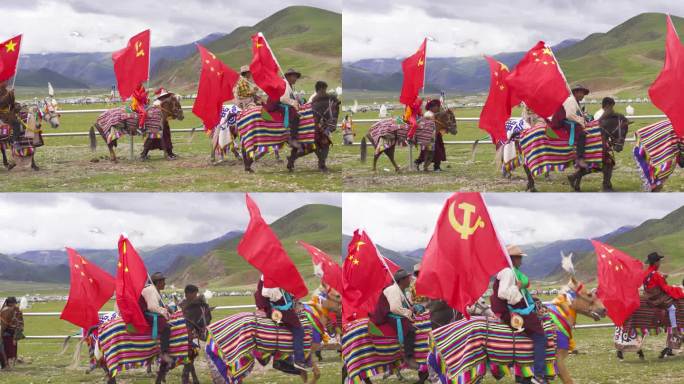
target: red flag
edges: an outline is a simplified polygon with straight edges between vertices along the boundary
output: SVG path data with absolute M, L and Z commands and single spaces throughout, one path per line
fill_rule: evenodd
M 277 287 L 283 289 L 297 298 L 302 298 L 308 294 L 308 289 L 302 277 L 275 234 L 262 217 L 258 207 L 248 194 L 246 194 L 246 202 L 250 217 L 250 222 L 237 248 L 237 252 L 241 256 L 264 275 L 264 287 L 271 288 Z
M 263 34 L 259 33 L 252 37 L 252 50 L 253 58 L 250 64 L 250 69 L 255 83 L 273 100 L 279 100 L 281 96 L 285 93 L 285 80 L 280 77 L 280 68 Z
M 129 240 L 121 234 L 118 242 L 119 258 L 117 266 L 116 285 L 116 303 L 122 318 L 126 323 L 134 327 L 136 333 L 144 333 L 149 331 L 149 327 L 139 305 L 139 300 L 142 291 L 148 279 L 148 274 L 143 261 Z
M 491 73 L 490 88 L 487 100 L 481 112 L 479 122 L 479 127 L 489 133 L 494 144 L 506 141 L 507 137 L 505 126 L 506 121 L 510 118 L 512 108 L 521 102 L 517 99 L 514 100 L 510 87 L 504 82 L 510 72 L 507 66 L 491 57 L 485 56 L 489 64 Z
M 70 288 L 67 302 L 61 313 L 60 318 L 69 322 L 82 328 L 87 329 L 98 324 L 99 320 L 98 316 L 98 312 L 102 307 L 113 295 L 115 288 L 115 281 L 113 277 L 106 272 L 77 253 L 74 249 L 66 248 L 69 260 L 70 272 Z
M 639 288 L 642 284 L 647 272 L 643 267 L 643 263 L 613 247 L 594 240 L 591 240 L 596 252 L 597 260 L 598 289 L 597 294 L 607 310 L 607 314 L 617 326 L 622 326 L 627 318 L 640 306 Z
M 684 48 L 681 43 L 670 16 L 668 14 L 667 19 L 666 52 L 664 67 L 657 78 L 649 88 L 649 95 L 653 104 L 664 112 L 670 120 L 675 131 L 678 137 L 684 137 L 684 94 L 681 90 L 682 84 L 684 84 Z
M 234 98 L 233 89 L 239 77 L 238 73 L 226 65 L 212 53 L 198 43 L 197 46 L 200 56 L 202 66 L 196 100 L 193 105 L 192 112 L 202 120 L 206 129 L 210 129 L 216 126 L 219 122 L 223 102 Z
M 386 285 L 386 280 L 380 276 L 385 276 L 387 272 L 373 243 L 365 232 L 360 233 L 356 230 L 348 247 L 348 254 L 343 264 L 343 291 L 340 292 L 342 297 L 343 319 L 345 323 L 356 319 L 367 318 L 369 313 L 373 312 L 377 303 L 379 296 Z
M 322 274 L 321 279 L 322 277 L 323 282 L 334 289 L 338 292 L 342 292 L 343 287 L 342 282 L 342 268 L 328 255 L 321 250 L 303 241 L 298 241 L 298 243 L 308 251 L 312 257 L 312 261 L 314 265 L 314 269 L 317 274 Z
M 413 105 L 421 90 L 424 86 L 426 51 L 426 45 L 427 39 L 425 39 L 416 53 L 405 59 L 402 63 L 403 78 L 401 94 L 399 99 L 401 103 L 407 106 Z
M 112 59 L 120 96 L 124 100 L 128 99 L 139 85 L 149 79 L 150 47 L 150 30 L 146 30 L 130 38 L 126 47 L 112 54 Z
M 554 114 L 570 94 L 567 83 L 563 75 L 552 51 L 544 42 L 540 41 L 523 57 L 514 70 L 505 80 L 515 97 L 526 103 L 526 105 L 541 117 L 549 117 Z
M 20 50 L 22 35 L 18 35 L 0 44 L 0 81 L 5 81 L 16 75 L 17 65 Z
M 434 233 L 425 251 L 419 276 L 416 285 L 416 292 L 421 295 L 446 301 L 449 305 L 467 316 L 466 307 L 472 305 L 483 295 L 487 288 L 492 275 L 509 266 L 509 258 L 502 247 L 480 193 L 472 192 L 456 193 L 448 198 L 438 219 Z

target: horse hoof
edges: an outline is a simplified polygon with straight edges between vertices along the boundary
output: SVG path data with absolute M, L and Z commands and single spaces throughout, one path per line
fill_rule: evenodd
M 7 169 L 8 171 L 11 170 L 15 167 L 16 167 L 16 163 L 12 163 L 7 165 Z
M 254 170 L 250 168 L 248 168 L 244 170 L 246 171 L 244 172 L 250 173 L 254 173 Z
M 41 169 L 37 166 L 33 166 L 31 167 L 33 171 L 38 171 Z

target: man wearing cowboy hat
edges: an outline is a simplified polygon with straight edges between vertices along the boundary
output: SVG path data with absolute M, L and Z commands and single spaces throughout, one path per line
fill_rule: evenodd
M 288 111 L 288 124 L 290 132 L 289 145 L 300 152 L 303 148 L 297 139 L 297 133 L 299 125 L 299 115 L 298 111 L 300 107 L 299 102 L 295 94 L 293 86 L 301 76 L 301 73 L 291 68 L 284 73 L 285 91 L 278 101 L 269 99 L 266 105 L 266 110 L 270 112 L 281 110 L 284 114 L 286 108 Z
M 177 155 L 173 153 L 173 147 L 170 126 L 167 121 L 162 121 L 163 125 L 161 129 L 161 138 L 147 138 L 143 144 L 143 150 L 140 156 L 143 161 L 149 159 L 148 154 L 150 150 L 158 149 L 165 152 L 167 160 L 173 160 L 177 158 Z M 163 101 L 169 97 L 172 97 L 174 94 L 168 91 L 165 88 L 161 87 L 154 91 L 155 99 L 152 105 L 160 107 Z
M 240 77 L 235 87 L 234 92 L 237 98 L 237 105 L 241 110 L 261 104 L 261 100 L 258 95 L 259 89 L 253 82 L 251 71 L 248 65 L 243 65 L 240 69 Z
M 375 325 L 379 325 L 388 324 L 397 331 L 397 334 L 403 338 L 405 360 L 408 366 L 413 369 L 417 369 L 417 364 L 414 358 L 415 341 L 416 333 L 413 325 L 414 315 L 412 308 L 412 304 L 404 293 L 409 287 L 411 283 L 411 275 L 403 269 L 399 269 L 394 274 L 392 283 L 384 289 L 377 302 L 374 313 L 371 314 L 371 319 Z M 401 336 L 400 333 L 398 322 L 401 323 Z
M 527 256 L 518 245 L 509 245 L 505 248 L 511 259 L 512 267 L 503 268 L 497 275 L 493 287 L 493 293 L 491 297 L 491 310 L 505 323 L 510 325 L 512 316 L 519 316 L 523 319 L 524 333 L 533 340 L 534 372 L 532 383 L 546 383 L 545 374 L 546 337 L 542 323 L 535 310 L 535 304 L 528 290 L 530 285 L 529 278 L 520 271 L 523 258 Z
M 649 266 L 643 284 L 646 298 L 650 304 L 658 308 L 667 310 L 668 312 L 672 334 L 675 338 L 681 338 L 681 334 L 677 325 L 675 300 L 684 298 L 684 291 L 681 287 L 668 285 L 666 280 L 666 276 L 659 272 L 661 261 L 664 257 L 656 252 L 652 252 L 647 257 L 647 262 Z M 672 354 L 671 350 L 667 348 L 661 355 L 662 358 L 665 353 Z
M 171 331 L 168 322 L 170 315 L 168 310 L 162 299 L 160 292 L 165 288 L 165 276 L 160 272 L 156 272 L 150 277 L 152 284 L 147 285 L 142 291 L 139 304 L 150 327 L 154 326 L 155 318 L 157 325 L 157 331 L 159 336 L 160 342 L 161 357 L 162 361 L 168 364 L 173 363 L 169 354 L 170 340 L 170 335 Z
M 572 87 L 570 96 L 563 102 L 562 106 L 554 115 L 552 119 L 552 124 L 555 129 L 564 129 L 569 130 L 572 125 L 574 125 L 574 139 L 576 147 L 576 161 L 578 166 L 587 169 L 588 165 L 584 159 L 586 138 L 585 128 L 587 121 L 586 116 L 580 105 L 585 96 L 589 94 L 591 90 L 579 84 Z

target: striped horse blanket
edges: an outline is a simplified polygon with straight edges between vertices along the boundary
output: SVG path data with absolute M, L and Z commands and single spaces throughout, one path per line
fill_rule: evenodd
M 634 157 L 639 169 L 645 188 L 650 191 L 663 184 L 666 180 L 675 170 L 678 156 L 677 139 L 671 124 L 669 120 L 664 120 L 639 129 L 635 132 L 636 142 L 633 152 Z
M 278 325 L 270 319 L 251 313 L 238 313 L 208 325 L 208 338 L 205 350 L 211 362 L 228 384 L 239 384 L 252 371 L 256 358 L 263 365 L 267 364 L 273 356 L 274 361 L 288 361 L 294 352 L 291 332 L 284 327 Z M 304 343 L 305 357 L 310 360 L 314 329 L 306 313 L 300 313 L 300 321 L 304 330 Z
M 520 333 L 514 333 L 510 326 L 497 319 L 478 316 L 474 316 L 469 319 L 462 319 L 434 330 L 431 339 L 431 351 L 428 359 L 430 365 L 438 374 L 441 383 L 456 384 L 478 383 L 485 374 L 488 366 L 494 378 L 499 379 L 509 373 L 511 365 L 515 376 L 529 377 L 533 375 L 532 369 L 533 363 L 533 345 L 531 339 Z M 547 339 L 546 358 L 546 376 L 555 376 L 556 328 L 547 314 L 544 320 L 544 327 Z
M 98 330 L 98 345 L 103 354 L 105 364 L 109 373 L 113 378 L 119 372 L 150 365 L 152 359 L 160 356 L 160 349 L 158 340 L 152 339 L 151 335 L 143 335 L 129 334 L 125 322 L 118 317 L 101 325 Z M 169 354 L 174 361 L 169 369 L 189 362 L 189 355 L 191 348 L 186 322 L 181 312 L 173 313 L 169 323 L 171 331 Z
M 110 144 L 126 134 L 137 131 L 138 125 L 138 115 L 125 107 L 118 107 L 107 110 L 100 115 L 96 121 L 96 127 L 98 131 L 107 143 Z M 162 135 L 163 122 L 162 121 L 163 116 L 161 108 L 157 106 L 153 106 L 147 109 L 145 123 L 142 132 L 145 137 L 151 139 L 159 139 Z
M 253 158 L 256 154 L 282 148 L 284 144 L 288 141 L 290 135 L 289 128 L 285 128 L 282 121 L 269 121 L 264 119 L 262 114 L 263 110 L 261 106 L 245 109 L 238 117 L 237 125 L 242 147 L 247 155 Z M 313 111 L 310 104 L 305 104 L 299 111 L 300 117 L 300 121 L 297 134 L 297 140 L 305 147 L 313 147 L 315 144 L 315 123 Z
M 402 366 L 402 348 L 396 336 L 379 336 L 374 334 L 370 320 L 366 318 L 353 321 L 344 326 L 342 341 L 342 356 L 348 374 L 347 383 L 362 383 L 365 378 L 370 378 L 376 375 L 400 370 Z M 429 335 L 431 330 L 430 313 L 426 312 L 416 316 L 414 323 L 416 334 L 414 357 L 421 370 L 427 369 L 427 358 L 429 351 Z
M 405 123 L 397 121 L 397 119 L 390 118 L 378 121 L 371 126 L 368 133 L 375 147 L 376 153 L 380 153 L 389 148 L 396 145 L 406 145 L 408 138 L 409 125 Z M 431 149 L 435 141 L 435 122 L 431 119 L 419 119 L 417 128 L 414 139 L 417 144 L 423 149 Z
M 520 140 L 520 146 L 525 163 L 533 175 L 538 175 L 553 171 L 562 171 L 574 163 L 576 155 L 574 146 L 569 145 L 567 140 L 561 139 L 555 139 L 548 136 L 547 131 L 548 127 L 546 123 L 539 123 L 521 132 Z M 603 145 L 601 131 L 598 121 L 593 121 L 588 124 L 585 130 L 586 134 L 585 159 L 591 169 L 599 170 L 602 166 L 603 150 Z

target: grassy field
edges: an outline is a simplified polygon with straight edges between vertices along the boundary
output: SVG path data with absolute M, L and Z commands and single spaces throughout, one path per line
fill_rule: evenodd
M 344 190 L 349 191 L 415 191 L 427 192 L 460 190 L 493 191 L 525 191 L 527 181 L 523 169 L 515 170 L 512 179 L 504 179 L 494 165 L 494 148 L 489 140 L 483 140 L 477 149 L 473 160 L 471 145 L 446 145 L 448 163 L 443 163 L 441 173 L 427 173 L 408 170 L 409 151 L 407 147 L 398 148 L 396 154 L 397 163 L 402 167 L 402 173 L 396 174 L 388 158 L 384 155 L 378 160 L 378 172 L 372 173 L 372 149 L 369 149 L 369 160 L 364 164 L 360 163 L 359 146 L 350 146 L 338 147 L 335 156 L 342 165 Z M 616 191 L 642 191 L 642 183 L 632 155 L 633 143 L 627 143 L 623 151 L 617 154 L 617 166 L 614 171 L 612 182 Z M 545 192 L 567 192 L 571 191 L 566 177 L 570 172 L 552 173 L 548 180 L 541 177 L 536 180 L 537 190 Z M 483 139 L 487 133 L 478 128 L 475 122 L 458 122 L 458 135 L 445 135 L 445 141 Z M 684 181 L 681 170 L 677 170 L 665 184 L 664 192 L 684 191 Z M 602 175 L 593 173 L 583 179 L 582 190 L 592 192 L 601 191 Z M 636 115 L 662 114 L 653 105 L 635 104 Z M 479 117 L 480 108 L 459 108 L 454 110 L 457 117 Z M 371 123 L 355 123 L 356 143 L 367 133 Z M 641 127 L 656 122 L 652 120 L 636 120 L 630 127 L 630 133 Z M 377 111 L 354 114 L 355 119 L 368 119 L 379 117 Z M 590 104 L 589 109 L 593 114 L 599 106 Z M 625 105 L 617 105 L 616 110 L 624 112 Z M 512 116 L 520 116 L 520 111 L 514 110 Z M 414 160 L 420 152 L 414 149 L 413 154 Z M 401 111 L 393 111 L 395 116 Z
M 88 137 L 45 137 L 46 145 L 37 149 L 36 161 L 41 170 L 37 172 L 31 170 L 28 164 L 21 164 L 9 172 L 0 169 L 0 191 L 74 191 L 78 192 L 97 191 L 324 191 L 341 191 L 341 165 L 335 154 L 340 146 L 334 146 L 328 164 L 330 172 L 323 175 L 317 168 L 317 159 L 313 154 L 297 161 L 295 173 L 288 173 L 284 161 L 276 160 L 273 155 L 267 155 L 253 166 L 255 174 L 246 174 L 242 165 L 231 156 L 226 162 L 216 165 L 210 163 L 210 141 L 200 128 L 192 136 L 188 133 L 173 133 L 174 151 L 180 157 L 174 161 L 165 160 L 161 151 L 151 151 L 151 160 L 144 162 L 137 159 L 142 149 L 142 139 L 138 136 L 134 138 L 136 160 L 129 160 L 129 136 L 122 139 L 117 150 L 120 161 L 115 163 L 108 162 L 108 149 L 99 135 L 96 152 L 90 152 Z M 87 132 L 99 113 L 63 114 L 59 129 L 45 128 L 44 133 L 63 132 Z M 184 121 L 171 121 L 171 129 L 201 127 L 201 121 L 188 110 L 184 110 Z M 91 109 L 106 108 L 103 104 L 84 105 L 62 105 L 60 109 Z M 192 101 L 184 101 L 184 105 L 191 105 Z M 289 152 L 280 155 L 284 159 Z

